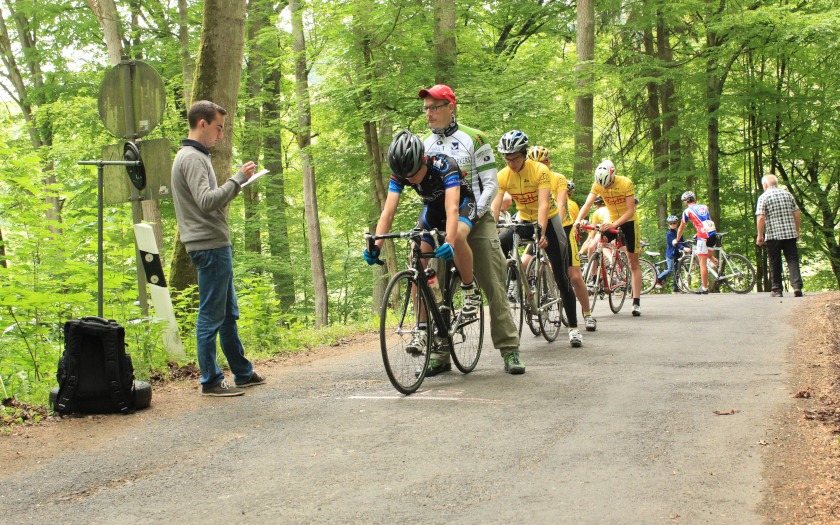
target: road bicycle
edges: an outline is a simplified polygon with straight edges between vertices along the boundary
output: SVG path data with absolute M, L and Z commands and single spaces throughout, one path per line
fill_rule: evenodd
M 656 292 L 656 283 L 658 275 L 667 269 L 668 262 L 667 258 L 658 261 L 654 260 L 660 256 L 660 252 L 650 251 L 644 251 L 639 259 L 642 276 L 642 288 L 640 293 L 643 295 Z M 679 286 L 679 280 L 677 272 L 677 264 L 685 255 L 684 249 L 688 248 L 690 254 L 690 249 L 688 241 L 679 242 L 677 249 L 681 250 L 681 256 L 675 264 L 673 270 L 674 276 Z M 650 243 L 643 242 L 639 243 L 642 248 L 648 247 Z
M 642 278 L 642 287 L 639 294 L 644 295 L 655 291 L 656 287 L 657 277 L 660 271 L 664 271 L 664 268 L 667 267 L 667 260 L 663 260 L 658 262 L 654 262 L 646 257 L 655 258 L 660 256 L 660 252 L 651 251 L 645 250 L 639 259 Z M 639 245 L 643 248 L 648 247 L 650 243 L 642 242 Z
M 590 310 L 594 312 L 595 305 L 598 299 L 607 295 L 611 311 L 616 314 L 620 311 L 631 288 L 631 280 L 629 260 L 625 252 L 621 249 L 625 244 L 623 232 L 618 229 L 609 229 L 610 233 L 616 234 L 616 240 L 612 242 L 602 235 L 599 241 L 595 251 L 589 259 L 583 272 L 585 283 L 590 297 Z M 591 231 L 598 229 L 594 226 L 581 224 L 580 229 Z M 609 244 L 611 254 L 608 258 L 605 249 Z
M 723 284 L 731 291 L 738 294 L 744 294 L 749 292 L 755 284 L 756 275 L 754 267 L 745 256 L 734 253 L 726 253 L 722 246 L 723 238 L 728 232 L 717 232 L 719 246 L 708 249 L 717 253 L 717 264 L 713 264 L 711 257 L 706 260 L 709 271 L 709 289 L 719 289 L 719 285 Z M 696 248 L 696 237 L 694 237 L 690 255 L 685 256 L 678 265 L 678 273 L 680 281 L 680 286 L 685 292 L 694 293 L 699 291 L 701 286 L 700 263 Z
M 386 373 L 392 385 L 400 392 L 407 395 L 416 391 L 424 380 L 432 351 L 447 348 L 456 367 L 464 374 L 470 373 L 476 366 L 480 356 L 484 337 L 484 309 L 480 308 L 474 317 L 462 314 L 465 296 L 460 275 L 452 262 L 447 262 L 442 276 L 437 276 L 432 268 L 424 268 L 423 260 L 434 258 L 434 253 L 422 253 L 420 246 L 420 239 L 431 236 L 437 247 L 440 231 L 415 229 L 410 231 L 377 235 L 364 234 L 370 251 L 377 239 L 407 239 L 410 245 L 410 258 L 408 267 L 393 276 L 386 287 L 380 308 L 380 346 Z M 409 344 L 416 342 L 418 337 L 426 342 L 420 350 Z
M 549 342 L 554 341 L 559 334 L 563 322 L 563 303 L 545 251 L 533 240 L 540 237 L 540 225 L 536 222 L 530 223 L 515 223 L 507 225 L 496 225 L 500 229 L 510 228 L 513 234 L 512 258 L 507 261 L 506 282 L 512 314 L 521 334 L 524 319 L 534 335 L 542 335 Z M 526 267 L 523 266 L 519 248 L 531 244 L 534 254 Z

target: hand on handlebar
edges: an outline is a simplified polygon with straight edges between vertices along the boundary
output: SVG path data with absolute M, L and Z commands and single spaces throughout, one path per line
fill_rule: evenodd
M 373 245 L 372 249 L 365 249 L 363 252 L 363 257 L 368 264 L 369 265 L 377 264 L 382 265 L 385 263 L 379 259 L 380 251 L 380 247 Z
M 451 261 L 454 257 L 454 252 L 451 245 L 447 242 L 439 246 L 435 251 L 435 256 L 445 261 Z
M 537 244 L 542 249 L 543 249 L 547 248 L 548 244 L 548 240 L 545 236 L 541 236 Z

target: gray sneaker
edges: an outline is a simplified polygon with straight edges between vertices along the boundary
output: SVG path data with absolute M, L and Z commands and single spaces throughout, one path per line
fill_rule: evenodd
M 597 326 L 597 322 L 595 318 L 591 315 L 589 315 L 584 317 L 585 323 L 585 327 L 587 331 L 596 331 Z
M 569 330 L 569 337 L 570 345 L 575 348 L 580 347 L 583 345 L 582 335 L 578 329 L 574 328 Z
M 641 312 L 640 305 L 634 305 L 632 311 L 632 315 L 635 316 L 641 316 Z
M 237 388 L 229 383 L 225 378 L 219 384 L 209 387 L 202 387 L 202 396 L 227 397 L 240 396 L 245 394 L 244 390 Z
M 248 380 L 244 382 L 235 382 L 235 386 L 238 388 L 244 388 L 263 384 L 266 382 L 265 378 L 254 372 Z

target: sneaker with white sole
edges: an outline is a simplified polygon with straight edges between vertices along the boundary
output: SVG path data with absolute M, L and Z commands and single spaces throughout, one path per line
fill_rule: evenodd
M 424 327 L 421 331 L 415 333 L 410 342 L 405 347 L 406 353 L 416 356 L 421 355 L 426 351 L 427 345 L 426 332 Z
M 578 329 L 574 328 L 569 330 L 569 340 L 572 347 L 581 347 L 583 343 L 582 336 Z
M 474 288 L 464 289 L 464 304 L 462 310 L 462 314 L 466 317 L 476 317 L 481 306 L 481 297 L 477 289 Z
M 640 305 L 633 305 L 632 314 L 634 316 L 641 316 L 641 312 Z
M 597 327 L 597 322 L 595 318 L 591 315 L 589 315 L 584 317 L 586 331 L 596 331 Z

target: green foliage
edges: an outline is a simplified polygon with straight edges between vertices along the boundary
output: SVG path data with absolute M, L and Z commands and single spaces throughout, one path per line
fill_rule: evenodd
M 608 156 L 636 184 L 643 238 L 664 252 L 664 225 L 659 225 L 659 205 L 678 215 L 678 196 L 690 187 L 704 203 L 711 195 L 707 151 L 711 119 L 719 124 L 721 229 L 728 231 L 726 249 L 756 259 L 754 213 L 762 170 L 785 170 L 784 184 L 796 195 L 804 216 L 802 255 L 808 289 L 837 287 L 840 263 L 835 226 L 840 220 L 840 143 L 833 116 L 840 100 L 839 9 L 831 2 L 814 1 L 797 4 L 722 4 L 683 0 L 629 4 L 610 1 L 596 5 L 596 44 L 591 91 L 595 102 L 595 161 Z M 271 12 L 247 44 L 248 60 L 261 60 L 260 92 L 255 96 L 243 88 L 235 124 L 234 159 L 251 154 L 253 138 L 274 137 L 283 151 L 258 151 L 260 164 L 271 154 L 279 157 L 287 216 L 288 253 L 270 253 L 267 233 L 276 222 L 264 190 L 254 208 L 263 246 L 259 254 L 246 251 L 243 198 L 229 206 L 242 337 L 249 355 L 269 356 L 335 340 L 354 330 L 369 328 L 373 273 L 361 260 L 362 235 L 378 217 L 364 124 L 374 124 L 383 150 L 397 128 L 428 131 L 416 91 L 434 83 L 433 18 L 427 2 L 362 0 L 307 2 L 305 20 L 310 71 L 314 167 L 330 305 L 330 328 L 313 331 L 314 302 L 299 156 L 294 133 L 297 125 L 292 53 L 287 22 L 275 3 L 259 0 L 248 4 Z M 98 23 L 85 6 L 67 1 L 33 3 L 12 2 L 40 37 L 34 52 L 42 69 L 21 67 L 33 120 L 27 123 L 20 108 L 8 101 L 0 118 L 0 227 L 7 265 L 0 268 L 0 378 L 8 391 L 44 403 L 62 347 L 61 326 L 66 319 L 93 314 L 96 298 L 96 171 L 75 163 L 100 157 L 102 146 L 116 142 L 99 123 L 96 97 L 102 76 L 109 67 Z M 457 3 L 457 62 L 451 83 L 458 94 L 458 120 L 485 132 L 492 146 L 506 130 L 521 129 L 552 151 L 552 169 L 571 176 L 575 162 L 575 99 L 581 92 L 575 46 L 575 4 L 513 0 L 487 3 L 470 0 Z M 107 206 L 104 223 L 104 313 L 125 326 L 138 377 L 167 365 L 159 323 L 136 308 L 136 267 L 129 205 Z M 116 1 L 121 16 L 136 9 L 142 22 L 128 29 L 126 54 L 143 59 L 162 74 L 167 88 L 167 108 L 162 122 L 149 138 L 168 137 L 174 153 L 185 134 L 182 50 L 177 38 L 179 19 L 176 3 Z M 188 361 L 195 359 L 195 288 L 172 294 Z M 651 129 L 675 117 L 664 137 L 680 151 L 671 153 L 664 173 L 654 162 Z M 672 113 L 651 121 L 648 114 L 649 87 L 662 88 L 673 86 Z M 188 2 L 188 55 L 195 61 L 203 2 Z M 409 191 L 402 199 L 394 230 L 412 228 L 421 205 Z M 669 36 L 671 60 L 645 52 L 644 36 L 656 37 L 659 22 Z M 172 201 L 160 201 L 165 256 L 171 250 L 176 228 Z M 281 306 L 273 276 L 286 269 L 293 279 L 295 302 L 288 308 Z M 583 202 L 592 177 L 579 174 L 577 200 Z M 61 203 L 60 219 L 47 219 L 52 198 Z M 257 110 L 258 121 L 243 125 L 244 110 Z M 709 92 L 710 81 L 721 81 L 720 94 Z M 269 119 L 267 102 L 277 107 Z M 9 24 L 13 42 L 18 26 Z

